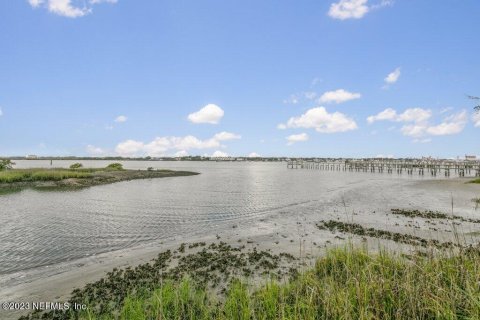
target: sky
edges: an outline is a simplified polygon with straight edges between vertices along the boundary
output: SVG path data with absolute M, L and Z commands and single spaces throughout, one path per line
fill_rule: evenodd
M 472 110 L 480 101 L 468 99 L 467 95 L 480 96 L 480 28 L 478 24 L 480 0 L 430 0 L 261 0 L 228 1 L 222 0 L 13 0 L 0 2 L 0 156 L 23 156 L 29 154 L 44 156 L 170 156 L 174 155 L 330 157 L 462 157 L 466 154 L 480 155 L 480 115 Z

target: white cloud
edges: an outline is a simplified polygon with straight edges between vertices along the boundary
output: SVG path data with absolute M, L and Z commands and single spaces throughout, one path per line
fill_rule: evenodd
M 87 145 L 86 150 L 87 153 L 91 155 L 102 155 L 106 154 L 106 151 L 103 149 L 99 147 L 96 147 L 92 145 Z
M 426 143 L 432 141 L 428 139 L 421 139 L 422 137 L 429 136 L 439 136 L 457 134 L 463 131 L 468 121 L 468 113 L 464 110 L 458 113 L 445 117 L 442 122 L 436 125 L 430 123 L 430 119 L 432 115 L 432 111 L 420 108 L 413 108 L 405 110 L 403 113 L 399 114 L 393 109 L 389 108 L 374 116 L 370 116 L 366 119 L 370 123 L 382 120 L 394 121 L 408 123 L 402 126 L 401 131 L 403 135 L 415 138 L 413 141 L 417 143 Z
M 387 75 L 387 77 L 383 80 L 388 84 L 392 84 L 398 81 L 399 78 L 401 74 L 400 67 L 398 67 L 393 71 Z
M 165 137 L 156 137 L 153 141 L 146 143 L 139 141 L 131 140 L 127 140 L 118 144 L 115 149 L 116 153 L 122 156 L 147 155 L 154 156 L 161 156 L 171 151 L 186 151 L 193 149 L 210 149 L 222 147 L 221 142 L 236 139 L 241 139 L 240 135 L 227 132 L 219 132 L 210 139 L 202 140 L 190 135 L 182 137 L 169 136 Z
M 393 5 L 394 0 L 382 0 L 378 3 L 368 6 L 368 0 L 341 0 L 336 3 L 332 3 L 329 10 L 328 15 L 333 18 L 342 20 L 351 19 L 359 19 L 365 16 L 369 12 L 373 10 L 379 9 L 383 7 Z
M 283 100 L 283 103 L 286 104 L 297 104 L 303 100 L 312 100 L 316 98 L 317 94 L 316 92 L 312 91 L 307 91 L 303 92 L 290 95 L 288 98 Z
M 384 159 L 393 159 L 394 157 L 394 155 L 388 155 L 378 154 L 380 155 L 376 155 L 375 158 Z
M 66 17 L 73 18 L 81 17 L 91 12 L 91 8 L 85 6 L 81 8 L 80 7 L 76 7 L 72 5 L 71 0 L 48 0 L 48 10 L 53 13 Z
M 185 150 L 181 150 L 175 153 L 174 154 L 175 157 L 183 157 L 188 156 L 188 152 Z
M 137 141 L 133 140 L 127 140 L 125 141 L 120 143 L 116 146 L 115 151 L 118 154 L 122 156 L 132 156 L 137 155 L 144 150 L 144 143 L 142 142 Z
M 472 121 L 474 122 L 474 126 L 476 127 L 480 127 L 480 111 L 479 113 L 478 111 L 474 113 L 472 117 Z M 1 109 L 0 111 L 0 116 L 1 114 Z
M 395 119 L 397 116 L 397 114 L 395 110 L 391 108 L 388 108 L 384 110 L 376 115 L 372 116 L 370 116 L 367 118 L 367 122 L 371 124 L 372 123 L 376 121 L 387 120 L 395 120 Z
M 422 139 L 414 139 L 413 142 L 416 143 L 428 143 L 432 141 L 432 139 L 430 138 L 426 138 Z
M 326 133 L 344 132 L 357 129 L 358 127 L 355 121 L 344 114 L 339 112 L 330 113 L 323 107 L 317 107 L 308 110 L 302 115 L 298 117 L 293 117 L 288 120 L 286 125 L 283 126 L 290 128 L 314 128 L 317 132 Z
M 2 108 L 0 106 L 0 116 L 4 115 L 3 114 Z
M 334 102 L 338 104 L 341 103 L 351 100 L 358 99 L 361 97 L 361 93 L 352 93 L 347 91 L 343 89 L 337 89 L 339 90 L 325 92 L 319 99 L 318 101 L 321 103 L 329 103 Z
M 115 118 L 117 119 L 113 120 L 118 123 L 122 123 L 126 122 L 128 118 L 126 116 L 122 115 L 119 116 Z
M 94 4 L 107 3 L 114 4 L 118 2 L 118 0 L 91 0 L 89 2 L 92 4 Z
M 468 116 L 466 110 L 461 112 L 447 117 L 439 124 L 435 125 L 431 125 L 425 122 L 412 125 L 407 125 L 403 126 L 401 130 L 404 135 L 413 137 L 418 138 L 413 142 L 421 142 L 425 143 L 424 139 L 419 141 L 419 138 L 429 135 L 433 136 L 437 136 L 450 135 L 457 134 L 463 131 L 468 121 Z
M 300 142 L 307 141 L 309 138 L 308 134 L 304 133 L 300 133 L 302 134 L 297 134 L 291 135 L 287 137 L 286 138 L 287 142 L 288 141 L 287 145 L 291 145 L 297 142 Z
M 362 18 L 365 14 L 369 12 L 369 8 L 367 5 L 368 0 L 341 0 L 336 3 L 332 3 L 329 10 L 328 15 L 333 18 L 342 20 L 349 19 L 357 19 Z
M 401 114 L 398 117 L 396 121 L 407 122 L 422 122 L 428 120 L 432 115 L 432 114 L 431 110 L 428 110 L 420 108 L 411 108 L 406 110 Z
M 228 157 L 229 155 L 227 153 L 220 151 L 219 152 L 218 150 L 214 152 L 211 156 L 211 157 L 216 158 Z
M 253 158 L 260 157 L 262 156 L 256 153 L 257 152 L 253 152 L 251 153 L 246 157 Z
M 370 10 L 373 10 L 382 8 L 388 6 L 392 6 L 394 4 L 394 0 L 381 0 L 380 3 L 375 4 L 371 6 L 370 5 Z
M 424 135 L 427 129 L 427 125 L 425 124 L 413 124 L 411 125 L 404 125 L 401 129 L 402 134 L 406 136 L 416 137 L 420 137 Z
M 283 103 L 286 104 L 295 104 L 299 103 L 299 97 L 297 95 L 293 94 L 289 96 L 289 98 L 283 100 Z
M 451 107 L 445 107 L 447 108 L 443 108 L 440 112 L 440 114 L 443 114 L 453 110 L 455 108 Z
M 224 111 L 221 108 L 214 104 L 207 104 L 207 105 L 198 111 L 190 114 L 188 116 L 188 120 L 192 122 L 193 123 L 202 123 L 217 124 L 221 119 L 224 115 Z
M 277 129 L 282 130 L 288 129 L 286 128 L 288 127 L 284 124 L 281 123 L 277 125 Z
M 42 3 L 43 5 L 44 0 L 28 0 L 29 4 L 33 7 L 35 8 L 41 5 Z
M 236 139 L 241 139 L 241 136 L 237 134 L 232 133 L 223 131 L 214 135 L 213 139 L 216 140 L 220 141 L 224 141 Z
M 376 121 L 384 121 L 389 120 L 387 121 L 406 122 L 417 122 L 415 123 L 423 122 L 429 119 L 432 114 L 431 110 L 424 109 L 420 108 L 413 108 L 407 109 L 402 113 L 398 115 L 397 111 L 391 108 L 387 108 L 381 112 L 376 115 L 374 115 L 367 117 L 367 122 L 371 124 Z
M 113 4 L 117 3 L 117 0 L 91 0 L 87 2 L 78 0 L 28 0 L 29 3 L 33 8 L 44 7 L 52 13 L 62 16 L 70 18 L 75 18 L 82 17 L 92 12 L 92 6 L 97 4 L 104 3 L 108 3 Z
M 468 121 L 468 115 L 465 110 L 461 112 L 450 116 L 445 118 L 443 122 L 435 126 L 431 126 L 426 129 L 426 132 L 431 135 L 437 136 L 457 134 L 463 131 Z

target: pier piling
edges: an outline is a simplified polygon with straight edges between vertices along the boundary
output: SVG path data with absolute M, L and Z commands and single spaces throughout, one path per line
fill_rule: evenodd
M 440 174 L 446 177 L 456 176 L 461 177 L 471 176 L 476 177 L 480 177 L 480 161 L 466 161 L 423 159 L 328 159 L 292 159 L 287 162 L 287 169 L 304 169 L 333 171 L 383 173 L 391 174 L 395 171 L 398 175 L 405 173 L 411 176 L 415 175 L 424 176 L 426 171 L 430 173 L 430 176 L 435 177 Z

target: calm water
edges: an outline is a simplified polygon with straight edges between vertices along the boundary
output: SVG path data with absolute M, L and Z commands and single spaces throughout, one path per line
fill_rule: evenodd
M 231 228 L 232 224 L 244 224 L 253 223 L 263 216 L 284 211 L 293 214 L 298 210 L 312 210 L 322 201 L 329 201 L 332 193 L 368 179 L 391 179 L 388 175 L 361 173 L 328 172 L 317 170 L 286 170 L 286 163 L 166 162 L 125 161 L 123 167 L 131 169 L 144 169 L 148 167 L 190 170 L 202 173 L 196 176 L 131 181 L 67 192 L 42 192 L 27 190 L 18 193 L 0 196 L 0 275 L 80 258 L 98 253 L 131 247 L 146 242 L 177 236 L 184 236 L 186 242 L 192 233 L 213 233 L 222 228 Z M 50 161 L 17 161 L 17 168 L 34 167 L 50 167 Z M 82 161 L 85 167 L 103 167 L 111 162 L 101 161 Z M 54 167 L 68 167 L 73 161 L 54 161 Z

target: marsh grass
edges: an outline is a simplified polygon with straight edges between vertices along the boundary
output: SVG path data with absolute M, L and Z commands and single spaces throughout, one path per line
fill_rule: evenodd
M 57 169 L 14 169 L 0 172 L 0 183 L 7 183 L 29 181 L 58 181 L 71 178 L 92 178 L 92 171 L 88 170 L 79 170 Z
M 428 210 L 422 211 L 418 210 L 404 209 L 391 209 L 391 213 L 395 215 L 402 215 L 406 217 L 414 218 L 418 217 L 426 219 L 436 219 L 455 220 L 459 220 L 463 222 L 480 223 L 480 219 L 476 219 L 466 218 L 461 216 Z M 472 199 L 472 201 L 480 201 L 480 199 Z
M 21 191 L 28 188 L 40 191 L 74 191 L 94 186 L 138 179 L 148 179 L 170 177 L 175 177 L 196 175 L 199 173 L 186 171 L 158 170 L 126 170 L 114 166 L 105 168 L 83 168 L 67 169 L 59 168 L 47 169 L 43 168 L 21 169 L 14 169 L 0 172 L 0 195 Z
M 232 280 L 224 297 L 219 299 L 204 288 L 198 287 L 192 279 L 187 276 L 178 282 L 168 281 L 151 291 L 130 295 L 124 300 L 119 317 L 106 317 L 88 312 L 79 315 L 79 319 L 109 319 L 114 318 L 134 320 L 143 319 L 353 319 L 480 319 L 480 256 L 478 251 L 472 251 L 459 253 L 445 252 L 438 254 L 405 256 L 384 250 L 374 254 L 365 249 L 348 245 L 342 248 L 331 249 L 327 251 L 326 255 L 318 260 L 313 268 L 293 279 L 282 283 L 275 280 L 266 281 L 263 285 L 255 289 L 240 280 Z
M 142 284 L 140 274 L 127 269 L 125 273 L 119 270 L 113 271 L 123 277 L 129 273 L 129 282 L 102 280 L 84 290 L 108 296 L 111 301 L 121 302 L 113 309 L 98 306 L 98 298 L 83 302 L 97 304 L 80 313 L 46 314 L 41 317 L 33 314 L 22 319 L 87 319 L 91 320 L 116 319 L 128 320 L 153 319 L 237 319 L 378 319 L 480 319 L 480 250 L 435 250 L 404 255 L 383 248 L 378 252 L 370 252 L 366 246 L 358 247 L 350 243 L 340 247 L 328 249 L 323 257 L 319 258 L 313 267 L 293 277 L 281 279 L 271 278 L 255 283 L 248 277 L 235 277 L 230 280 L 224 293 L 216 293 L 202 281 L 197 281 L 198 273 L 185 273 L 180 277 L 159 278 L 158 282 Z M 160 255 L 148 271 L 164 270 L 171 256 L 170 252 Z M 137 282 L 134 290 L 126 292 L 122 288 L 129 285 L 132 281 Z M 213 256 L 209 262 L 217 260 Z M 177 270 L 187 270 L 183 267 Z
M 476 178 L 478 179 L 471 180 L 470 183 L 475 183 L 480 184 L 480 178 Z
M 333 232 L 337 231 L 355 235 L 383 239 L 414 246 L 421 247 L 432 247 L 440 249 L 447 248 L 460 247 L 460 243 L 455 243 L 451 241 L 441 242 L 435 239 L 427 239 L 414 235 L 400 233 L 387 230 L 378 229 L 365 227 L 356 223 L 349 223 L 334 220 L 322 221 L 316 225 L 319 230 L 329 230 Z

